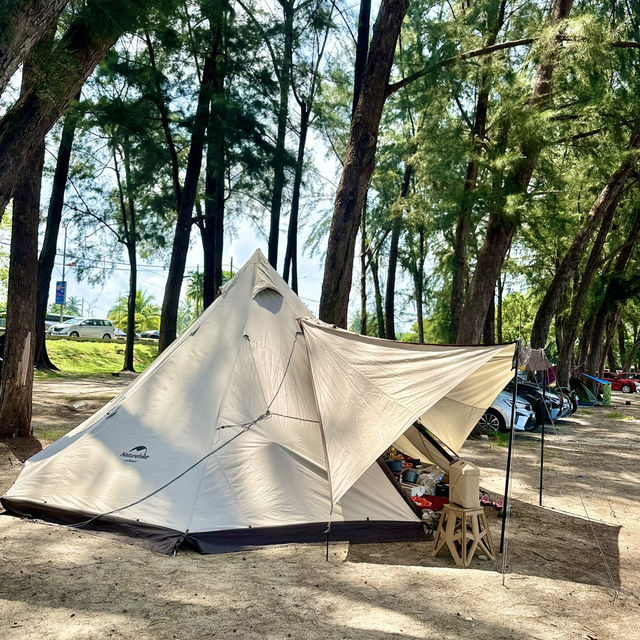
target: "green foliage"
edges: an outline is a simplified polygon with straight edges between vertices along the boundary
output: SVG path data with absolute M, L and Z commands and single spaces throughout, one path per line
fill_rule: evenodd
M 83 301 L 75 296 L 70 296 L 67 300 L 63 308 L 64 315 L 70 315 L 81 316 L 83 312 Z M 49 305 L 48 313 L 57 315 L 60 314 L 61 309 L 61 305 L 53 303 Z
M 157 330 L 160 326 L 160 308 L 155 302 L 154 298 L 143 291 L 136 290 L 135 315 L 135 331 Z M 126 332 L 128 325 L 127 311 L 128 299 L 126 296 L 122 296 L 116 303 L 108 313 L 107 317 L 118 327 Z
M 179 312 L 179 320 L 178 322 L 180 331 L 186 329 L 193 321 L 199 317 L 203 310 L 203 298 L 204 276 L 203 272 L 196 271 L 188 273 L 188 278 L 186 294 L 186 300 L 182 305 Z M 230 271 L 222 270 L 222 285 L 226 283 L 233 277 Z
M 378 323 L 375 310 L 367 311 L 367 335 L 372 336 L 378 336 Z M 356 333 L 361 333 L 362 327 L 362 323 L 360 310 L 355 312 L 355 313 L 348 329 Z
M 503 301 L 503 341 L 508 342 L 514 341 L 520 338 L 526 338 L 530 335 L 537 306 L 535 299 L 530 292 L 524 294 L 519 292 L 514 292 L 506 295 Z
M 204 277 L 204 272 L 191 272 L 188 276 L 188 280 L 186 294 L 186 298 L 188 302 L 193 303 L 195 307 L 194 311 L 196 319 L 202 311 L 203 299 Z
M 636 49 L 610 46 L 618 41 L 638 42 L 640 29 L 633 3 L 575 2 L 554 62 L 552 93 L 541 106 L 530 101 L 538 64 L 556 43 L 557 28 L 547 26 L 549 3 L 481 0 L 474 2 L 410 2 L 390 80 L 393 84 L 423 69 L 422 76 L 388 97 L 380 124 L 375 171 L 367 194 L 365 251 L 367 264 L 368 333 L 378 335 L 372 271 L 375 267 L 384 296 L 391 227 L 401 225 L 395 309 L 404 341 L 418 340 L 416 314 L 422 313 L 425 342 L 448 341 L 456 226 L 463 212 L 468 212 L 470 232 L 466 241 L 467 287 L 491 216 L 515 222 L 517 228 L 501 275 L 503 340 L 528 339 L 538 306 L 577 232 L 584 227 L 589 209 L 626 153 L 631 130 L 638 127 L 639 59 Z M 291 185 L 298 131 L 297 109 L 312 102 L 311 133 L 314 159 L 305 158 L 301 225 L 312 222 L 305 244 L 308 251 L 322 256 L 329 227 L 335 185 L 324 186 L 317 163 L 323 151 L 339 171 L 351 125 L 354 44 L 348 29 L 357 25 L 357 7 L 320 0 L 271 6 L 252 0 L 237 4 L 222 0 L 90 1 L 72 4 L 61 20 L 61 34 L 70 23 L 100 39 L 125 33 L 88 82 L 79 108 L 84 115 L 75 146 L 66 214 L 72 218 L 72 243 L 79 276 L 98 283 L 127 255 L 167 262 L 175 224 L 177 204 L 172 167 L 171 138 L 182 180 L 187 162 L 204 61 L 216 42 L 216 85 L 210 96 L 210 128 L 204 151 L 220 142 L 224 166 L 225 242 L 253 225 L 262 232 L 273 194 L 273 166 L 280 161 Z M 614 266 L 637 215 L 638 187 L 635 174 L 627 183 L 582 314 L 585 318 L 603 308 L 620 315 L 620 338 L 613 341 L 614 358 L 632 362 L 640 347 L 640 301 L 635 282 L 640 280 L 640 257 L 635 247 L 623 271 Z M 283 60 L 293 65 L 285 156 L 274 157 Z M 202 313 L 202 274 L 190 274 L 179 315 L 181 332 Z M 50 55 L 48 89 L 53 97 L 73 61 L 57 36 L 56 55 Z M 556 315 L 557 321 L 567 320 L 588 256 L 588 249 Z M 474 133 L 480 91 L 487 88 L 486 131 L 480 140 Z M 202 228 L 209 207 L 201 174 L 194 222 Z M 471 57 L 458 54 L 525 38 L 532 43 Z M 518 186 L 527 149 L 537 157 L 528 190 Z M 157 327 L 157 311 L 137 313 L 136 330 Z M 8 249 L 0 244 L 0 299 L 6 290 Z M 284 50 L 286 27 L 282 11 L 293 8 L 291 53 Z M 121 327 L 126 326 L 125 296 L 110 313 Z M 411 171 L 408 194 L 399 196 L 407 166 Z M 350 328 L 360 330 L 360 316 L 356 311 Z M 292 193 L 285 187 L 283 213 Z M 4 215 L 3 231 L 10 229 L 10 215 Z M 65 310 L 79 313 L 71 298 Z M 473 185 L 464 184 L 474 170 Z

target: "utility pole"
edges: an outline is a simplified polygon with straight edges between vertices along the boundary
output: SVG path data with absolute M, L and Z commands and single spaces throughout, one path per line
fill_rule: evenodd
M 62 276 L 62 280 L 65 284 L 64 283 L 65 291 L 65 301 L 66 299 L 66 282 L 65 278 L 66 260 L 67 235 L 68 225 L 65 225 L 64 245 L 63 252 Z M 60 322 L 63 323 L 64 301 L 60 306 Z
M 230 272 L 232 278 L 233 276 L 233 257 L 231 257 L 230 260 Z

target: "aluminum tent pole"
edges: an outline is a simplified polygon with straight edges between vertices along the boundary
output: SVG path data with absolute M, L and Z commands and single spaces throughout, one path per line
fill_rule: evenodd
M 514 434 L 515 408 L 517 395 L 518 381 L 519 358 L 521 345 L 521 341 L 519 338 L 516 344 L 514 372 L 514 381 L 510 421 L 509 442 L 506 472 L 504 497 L 503 504 L 502 525 L 501 530 L 500 553 L 502 553 L 504 547 L 507 513 L 510 509 L 509 502 L 509 486 L 512 457 Z
M 541 437 L 540 471 L 539 488 L 539 506 L 542 506 L 543 494 L 543 478 L 544 456 L 545 427 L 546 421 L 546 415 L 548 411 L 546 401 L 547 372 L 546 368 L 544 371 L 543 395 L 543 399 L 544 409 L 542 426 Z

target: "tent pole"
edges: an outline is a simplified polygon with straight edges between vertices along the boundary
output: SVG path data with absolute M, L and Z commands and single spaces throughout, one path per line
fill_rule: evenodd
M 516 403 L 518 383 L 518 377 L 519 359 L 521 343 L 519 338 L 516 344 L 514 374 L 514 382 L 510 422 L 509 441 L 504 494 L 500 548 L 500 553 L 503 552 L 505 537 L 505 532 L 507 513 L 510 509 L 509 502 L 509 485 L 512 456 L 514 433 L 515 407 Z
M 544 370 L 543 397 L 544 410 L 541 437 L 540 471 L 539 490 L 539 506 L 542 506 L 543 494 L 543 478 L 544 456 L 545 427 L 547 410 L 546 399 L 547 370 Z

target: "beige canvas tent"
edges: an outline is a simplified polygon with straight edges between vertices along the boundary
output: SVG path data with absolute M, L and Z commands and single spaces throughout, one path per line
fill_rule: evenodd
M 318 322 L 260 253 L 256 252 L 203 315 L 119 396 L 78 427 L 30 459 L 1 502 L 9 512 L 132 535 L 158 551 L 171 552 L 184 542 L 206 553 L 276 542 L 322 540 L 329 520 L 332 539 L 375 540 L 415 536 L 422 531 L 420 519 L 376 460 L 394 442 L 404 451 L 448 465 L 446 452 L 457 453 L 482 413 L 510 378 L 514 345 L 474 347 L 407 344 L 364 337 Z

